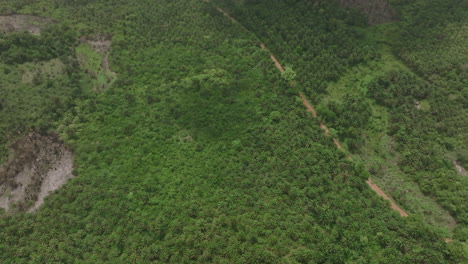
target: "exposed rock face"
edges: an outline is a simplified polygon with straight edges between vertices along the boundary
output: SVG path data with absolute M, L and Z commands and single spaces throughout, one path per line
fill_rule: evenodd
M 0 169 L 0 207 L 6 210 L 21 211 L 34 211 L 44 202 L 44 198 L 51 192 L 59 188 L 70 178 L 72 178 L 73 162 L 72 154 L 59 139 L 58 135 L 44 135 L 34 132 L 30 132 L 27 136 L 19 140 L 10 147 L 10 158 Z
M 360 10 L 366 14 L 368 18 L 368 24 L 373 25 L 391 22 L 397 20 L 395 10 L 388 4 L 386 0 L 339 0 L 340 5 L 346 8 L 355 8 Z
M 36 35 L 40 34 L 42 28 L 53 21 L 49 18 L 30 15 L 24 15 L 16 14 L 12 15 L 0 16 L 0 33 L 7 34 L 17 32 L 29 32 Z

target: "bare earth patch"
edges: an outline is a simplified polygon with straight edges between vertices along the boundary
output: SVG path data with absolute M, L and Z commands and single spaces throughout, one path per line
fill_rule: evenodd
M 31 15 L 14 14 L 12 15 L 0 16 L 0 33 L 7 34 L 18 32 L 29 32 L 35 35 L 39 35 L 42 28 L 48 24 L 53 22 L 53 20 L 49 18 Z
M 26 211 L 31 212 L 37 210 L 43 203 L 45 197 L 62 186 L 69 179 L 73 177 L 73 159 L 72 154 L 65 146 L 57 135 L 43 135 L 33 131 L 10 146 L 10 158 L 0 169 L 0 207 L 10 212 L 15 212 Z

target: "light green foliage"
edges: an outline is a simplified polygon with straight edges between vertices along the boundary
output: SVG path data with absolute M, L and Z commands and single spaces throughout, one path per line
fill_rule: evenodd
M 291 67 L 287 66 L 286 65 L 284 73 L 283 71 L 282 74 L 282 76 L 285 80 L 289 82 L 294 81 L 296 77 L 296 73 Z
M 93 50 L 88 44 L 80 44 L 76 49 L 76 53 L 77 57 L 82 65 L 84 69 L 97 75 L 101 75 L 104 74 L 104 71 L 101 67 L 101 62 L 102 56 L 98 53 Z

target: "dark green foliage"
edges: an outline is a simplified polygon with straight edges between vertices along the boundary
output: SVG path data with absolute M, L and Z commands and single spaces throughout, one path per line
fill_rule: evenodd
M 362 97 L 347 95 L 343 98 L 343 103 L 330 102 L 327 109 L 319 109 L 320 113 L 323 113 L 323 118 L 326 123 L 333 125 L 333 128 L 337 130 L 339 138 L 343 139 L 343 141 L 347 142 L 349 149 L 352 151 L 358 150 L 363 145 L 363 135 L 362 131 L 367 128 L 369 119 L 371 116 L 371 109 L 369 103 Z
M 378 79 L 369 85 L 369 93 L 378 103 L 387 107 L 399 107 L 414 108 L 415 101 L 420 101 L 426 99 L 432 92 L 433 87 L 426 82 L 421 81 L 415 76 L 405 72 L 392 71 L 388 75 Z

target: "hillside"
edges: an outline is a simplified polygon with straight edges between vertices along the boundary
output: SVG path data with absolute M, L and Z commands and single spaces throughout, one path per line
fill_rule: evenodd
M 463 263 L 467 258 L 467 181 L 454 166 L 466 167 L 466 83 L 465 58 L 466 13 L 445 5 L 433 11 L 444 15 L 435 29 L 426 30 L 429 21 L 415 11 L 417 7 L 430 12 L 434 9 L 422 1 L 389 3 L 401 22 L 375 21 L 362 10 L 339 7 L 339 3 L 300 0 L 260 1 L 143 0 L 139 1 L 105 0 L 23 0 L 15 2 L 6 1 L 0 10 L 4 14 L 34 15 L 54 22 L 41 25 L 37 33 L 21 27 L 0 36 L 0 162 L 0 201 L 12 201 L 0 211 L 0 263 Z M 45 198 L 41 186 L 50 185 L 50 175 L 58 171 L 68 176 L 66 183 Z M 12 199 L 15 190 L 27 190 L 24 200 Z M 376 190 L 407 214 L 392 210 L 388 201 L 376 194 Z M 426 43 L 441 31 L 454 33 Z M 441 56 L 428 56 L 436 49 Z M 22 184 L 27 176 L 31 185 Z

